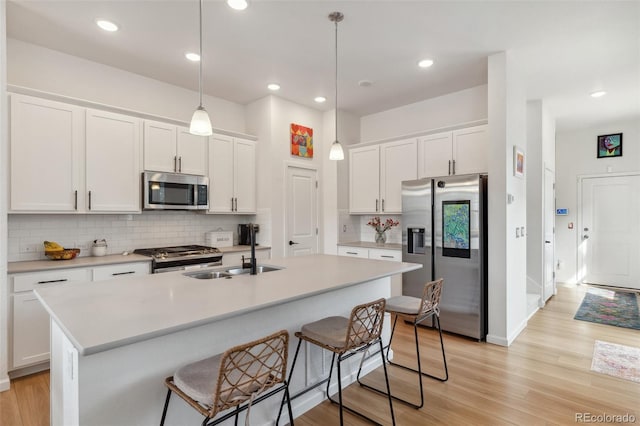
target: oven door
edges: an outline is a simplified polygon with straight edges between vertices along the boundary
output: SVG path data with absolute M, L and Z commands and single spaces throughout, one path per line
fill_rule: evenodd
M 170 210 L 204 210 L 208 209 L 208 178 L 203 176 L 176 174 L 172 173 L 152 172 L 147 171 L 143 173 L 143 210 L 155 210 L 159 209 Z

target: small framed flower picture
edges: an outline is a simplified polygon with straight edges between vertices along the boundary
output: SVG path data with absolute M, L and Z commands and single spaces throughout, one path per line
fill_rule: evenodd
M 622 133 L 617 133 L 615 134 L 599 135 L 597 138 L 597 158 L 601 158 L 622 157 Z
M 525 158 L 525 154 L 523 150 L 519 147 L 514 145 L 513 150 L 513 172 L 514 176 L 522 178 L 524 176 Z

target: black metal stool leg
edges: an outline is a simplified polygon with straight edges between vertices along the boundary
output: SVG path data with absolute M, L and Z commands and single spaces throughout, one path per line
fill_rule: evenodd
M 341 358 L 339 355 L 338 360 L 337 368 L 338 384 L 339 405 L 340 407 L 340 424 L 341 426 L 344 424 L 343 415 L 343 403 L 342 396 L 341 375 Z
M 443 360 L 445 371 L 445 376 L 443 379 L 431 376 L 429 377 L 432 377 L 442 381 L 447 381 L 449 376 L 448 374 L 448 370 L 445 352 L 443 340 L 441 327 L 439 317 L 439 315 L 435 316 L 438 328 L 440 338 Z
M 380 354 L 382 362 L 385 378 L 387 393 L 388 398 L 389 402 L 390 412 L 392 421 L 392 425 L 395 426 L 395 419 L 392 401 L 392 395 L 391 393 L 389 379 L 384 356 L 383 351 L 383 346 L 381 338 L 379 342 L 380 348 Z
M 280 420 L 283 407 L 285 403 L 285 398 L 287 398 L 287 402 L 289 406 L 288 408 L 290 413 L 289 413 L 292 419 L 291 411 L 290 400 L 288 396 L 288 384 L 287 386 L 287 390 L 284 395 L 280 407 L 276 421 L 276 426 L 278 425 Z M 288 379 L 287 384 L 290 383 L 293 373 L 301 345 L 302 341 L 300 338 L 296 349 Z
M 285 394 L 287 401 L 287 405 L 289 417 L 290 426 L 294 426 L 294 421 L 291 403 L 291 400 L 289 391 L 288 386 L 288 382 L 285 382 Z M 276 421 L 276 426 L 277 426 L 277 422 Z
M 391 346 L 395 330 L 398 317 L 396 314 L 395 316 L 391 332 L 390 337 L 390 339 L 387 348 L 386 355 L 386 359 L 388 363 L 389 361 L 389 353 Z
M 168 389 L 167 395 L 164 406 L 161 419 L 160 426 L 163 426 L 165 420 L 169 402 L 172 393 L 171 389 Z

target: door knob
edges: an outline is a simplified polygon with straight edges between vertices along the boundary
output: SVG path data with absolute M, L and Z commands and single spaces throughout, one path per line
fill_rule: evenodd
M 550 244 L 552 242 L 548 240 L 545 240 L 546 245 L 547 244 Z
M 289 245 L 299 244 L 300 243 L 294 242 L 290 240 L 289 243 Z

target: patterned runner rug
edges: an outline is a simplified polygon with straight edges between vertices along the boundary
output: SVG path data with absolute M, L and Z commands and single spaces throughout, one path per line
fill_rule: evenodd
M 638 306 L 637 296 L 635 292 L 616 291 L 599 288 L 589 288 L 586 293 L 582 303 L 575 316 L 574 319 L 609 325 L 635 329 L 640 329 L 640 316 Z
M 596 340 L 595 342 L 591 370 L 600 373 L 640 383 L 640 348 L 627 346 Z

